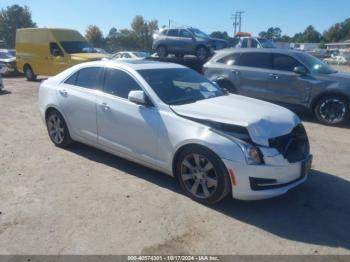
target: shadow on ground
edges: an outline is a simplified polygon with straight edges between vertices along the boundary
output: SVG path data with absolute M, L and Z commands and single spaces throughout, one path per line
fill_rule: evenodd
M 298 116 L 303 122 L 307 122 L 312 123 L 319 124 L 321 125 L 313 114 L 309 112 L 302 112 L 294 111 L 294 113 L 298 115 Z M 350 127 L 350 121 L 349 120 L 346 124 L 339 126 L 336 127 L 340 128 L 344 128 L 349 129 Z
M 277 236 L 290 240 L 312 244 L 350 249 L 350 182 L 339 177 L 316 170 L 312 170 L 309 178 L 306 183 L 292 190 L 284 196 L 268 200 L 260 201 L 244 201 L 232 200 L 229 196 L 222 202 L 214 206 L 209 207 L 230 217 L 257 227 Z M 175 179 L 164 174 L 149 169 L 93 148 L 79 144 L 75 144 L 68 150 L 74 153 L 96 162 L 110 166 L 134 176 L 148 181 L 177 193 L 182 194 Z
M 5 95 L 13 93 L 7 90 L 0 90 L 0 95 Z

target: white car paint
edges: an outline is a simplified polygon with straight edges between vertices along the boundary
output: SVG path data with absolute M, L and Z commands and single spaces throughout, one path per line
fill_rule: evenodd
M 170 106 L 164 103 L 136 70 L 146 69 L 186 68 L 182 66 L 169 63 L 151 62 L 129 63 L 125 61 L 106 60 L 79 64 L 43 82 L 39 91 L 39 106 L 41 115 L 44 120 L 46 111 L 50 108 L 54 108 L 60 112 L 66 121 L 72 139 L 95 147 L 173 176 L 173 162 L 175 154 L 183 146 L 190 144 L 197 144 L 206 147 L 215 153 L 223 162 L 226 168 L 234 172 L 235 179 L 232 183 L 232 194 L 234 198 L 247 200 L 268 198 L 282 194 L 306 180 L 306 176 L 300 179 L 303 160 L 291 164 L 277 149 L 268 146 L 268 139 L 287 134 L 300 123 L 299 118 L 287 109 L 268 103 L 240 96 L 232 95 L 208 99 L 181 106 Z M 96 67 L 115 68 L 125 71 L 135 79 L 155 106 L 149 107 L 136 104 L 128 100 L 105 93 L 100 90 L 91 90 L 63 83 L 69 76 L 81 69 L 88 67 Z M 194 120 L 190 118 L 210 120 L 239 126 L 247 128 L 252 139 L 262 152 L 265 163 L 260 165 L 249 165 L 247 161 L 240 140 L 213 130 L 210 126 Z M 277 184 L 288 184 L 279 188 L 266 190 L 253 191 L 248 180 L 251 175 L 258 178 L 264 178 L 275 179 Z

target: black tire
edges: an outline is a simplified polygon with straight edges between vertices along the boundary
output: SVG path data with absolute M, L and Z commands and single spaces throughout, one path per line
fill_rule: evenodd
M 46 120 L 47 130 L 50 138 L 53 143 L 58 147 L 64 148 L 70 146 L 73 142 L 70 136 L 70 134 L 65 121 L 61 114 L 56 110 L 52 109 L 47 113 Z M 58 128 L 63 131 L 57 131 Z M 55 123 L 59 123 L 56 126 Z M 59 121 L 60 122 L 55 122 L 55 121 Z
M 231 182 L 225 166 L 218 156 L 210 150 L 202 146 L 197 146 L 196 145 L 187 147 L 178 154 L 175 166 L 175 175 L 177 178 L 180 185 L 187 196 L 196 201 L 206 205 L 211 205 L 217 203 L 227 196 L 227 195 L 231 190 Z M 185 179 L 185 176 L 190 176 L 183 173 L 188 173 L 190 169 L 184 170 L 188 167 L 184 164 L 187 159 L 187 163 L 191 162 L 193 165 L 191 170 L 197 169 L 195 165 L 196 160 L 191 161 L 190 159 L 192 155 L 199 155 L 200 170 L 195 171 L 196 174 L 190 174 L 191 178 Z M 210 161 L 212 167 L 209 171 L 205 172 L 205 177 L 198 179 L 197 175 L 204 175 L 199 173 L 206 168 Z M 191 193 L 191 191 L 196 183 L 196 180 L 204 180 L 197 183 L 197 188 L 195 194 Z M 209 188 L 209 178 L 211 179 L 215 178 L 216 182 L 214 187 L 212 182 Z M 206 190 L 211 195 L 205 196 L 204 186 Z
M 337 95 L 330 95 L 322 97 L 318 101 L 314 109 L 314 113 L 316 117 L 319 122 L 325 125 L 333 126 L 342 125 L 346 123 L 349 119 L 350 115 L 350 111 L 349 100 L 341 96 Z
M 164 58 L 168 56 L 168 52 L 166 47 L 164 45 L 160 45 L 159 47 L 158 45 L 156 52 L 157 50 L 157 53 L 160 58 Z
M 237 90 L 233 84 L 227 80 L 221 80 L 223 81 L 218 81 L 217 84 L 222 88 L 225 90 L 226 90 L 230 93 L 235 94 L 237 94 Z
M 207 48 L 203 46 L 199 46 L 196 50 L 196 55 L 197 59 L 201 61 L 205 61 L 208 57 L 209 56 L 209 52 Z
M 36 81 L 37 77 L 34 73 L 34 72 L 31 67 L 30 65 L 25 65 L 23 69 L 23 70 L 25 76 L 28 81 Z

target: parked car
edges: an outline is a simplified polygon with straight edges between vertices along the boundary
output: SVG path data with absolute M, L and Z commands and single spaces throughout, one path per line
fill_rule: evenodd
M 0 90 L 1 92 L 4 88 L 4 87 L 1 74 L 2 72 L 2 67 L 0 64 Z
M 35 80 L 37 75 L 52 76 L 72 66 L 82 62 L 99 60 L 108 56 L 96 52 L 96 51 L 78 31 L 67 29 L 33 28 L 27 28 L 25 29 L 18 29 L 16 33 L 17 68 L 19 72 L 24 73 L 25 77 L 31 81 Z
M 225 51 L 219 53 L 204 65 L 204 71 L 207 78 L 218 83 L 222 87 L 228 89 L 230 92 L 265 100 L 286 106 L 295 109 L 300 109 L 314 112 L 317 118 L 321 123 L 329 125 L 335 125 L 342 124 L 349 119 L 350 111 L 350 74 L 340 73 L 335 70 L 320 60 L 304 52 L 282 49 L 233 49 Z
M 16 68 L 16 54 L 15 50 L 11 49 L 0 49 L 0 64 L 2 67 L 1 74 L 6 75 L 14 73 L 17 71 Z
M 125 51 L 123 52 L 119 52 L 114 54 L 109 58 L 112 59 L 124 59 L 122 60 L 128 59 L 132 59 L 141 60 L 146 58 L 150 56 L 150 54 L 146 52 L 129 51 Z
M 134 60 L 132 61 L 102 61 L 86 63 L 75 66 L 43 82 L 39 91 L 39 104 L 41 115 L 47 126 L 49 136 L 54 144 L 59 147 L 69 146 L 74 141 L 82 142 L 176 177 L 184 191 L 190 198 L 205 204 L 212 204 L 221 200 L 229 193 L 235 198 L 248 200 L 268 198 L 282 194 L 305 181 L 311 164 L 308 138 L 299 118 L 289 110 L 266 102 L 230 94 L 223 92 L 218 86 L 191 69 L 176 64 Z
M 225 48 L 227 47 L 227 41 L 224 40 L 211 38 L 206 34 L 198 29 L 189 27 L 182 27 L 178 28 L 164 28 L 158 32 L 153 35 L 153 49 L 157 52 L 159 57 L 165 57 L 169 54 L 174 54 L 178 57 L 182 57 L 185 55 L 196 55 L 199 60 L 205 60 L 212 54 L 214 49 Z
M 274 41 L 265 38 L 257 37 L 251 37 L 247 36 L 249 37 L 243 37 L 239 38 L 239 41 L 237 45 L 236 44 L 236 48 L 276 48 L 276 47 L 273 42 Z
M 97 53 L 103 54 L 108 56 L 111 54 L 109 53 L 105 50 L 101 48 L 93 48 L 95 49 Z

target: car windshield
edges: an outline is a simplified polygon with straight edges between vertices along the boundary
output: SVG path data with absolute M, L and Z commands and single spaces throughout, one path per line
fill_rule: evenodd
M 298 53 L 297 55 L 305 64 L 311 71 L 316 73 L 323 74 L 333 74 L 338 72 L 335 70 L 330 66 L 323 62 L 317 58 L 313 56 L 306 53 Z
M 145 58 L 149 56 L 149 54 L 145 52 L 133 52 L 134 55 L 140 58 Z
M 80 53 L 94 53 L 98 52 L 87 42 L 83 41 L 62 41 L 60 43 L 65 51 L 69 54 Z
M 219 87 L 191 69 L 183 68 L 174 68 L 172 69 L 147 69 L 138 71 L 141 75 L 152 88 L 163 102 L 169 105 L 179 105 L 193 103 L 197 101 L 211 98 L 226 95 Z
M 209 38 L 209 36 L 203 32 L 197 29 L 191 28 L 190 31 L 195 35 L 193 36 L 197 39 L 195 40 L 201 40 L 205 39 L 204 40 Z
M 0 52 L 0 59 L 6 59 L 11 58 L 14 56 L 10 53 L 6 52 Z
M 263 48 L 275 48 L 275 47 L 274 43 L 270 40 L 269 39 L 259 38 L 258 40 Z

